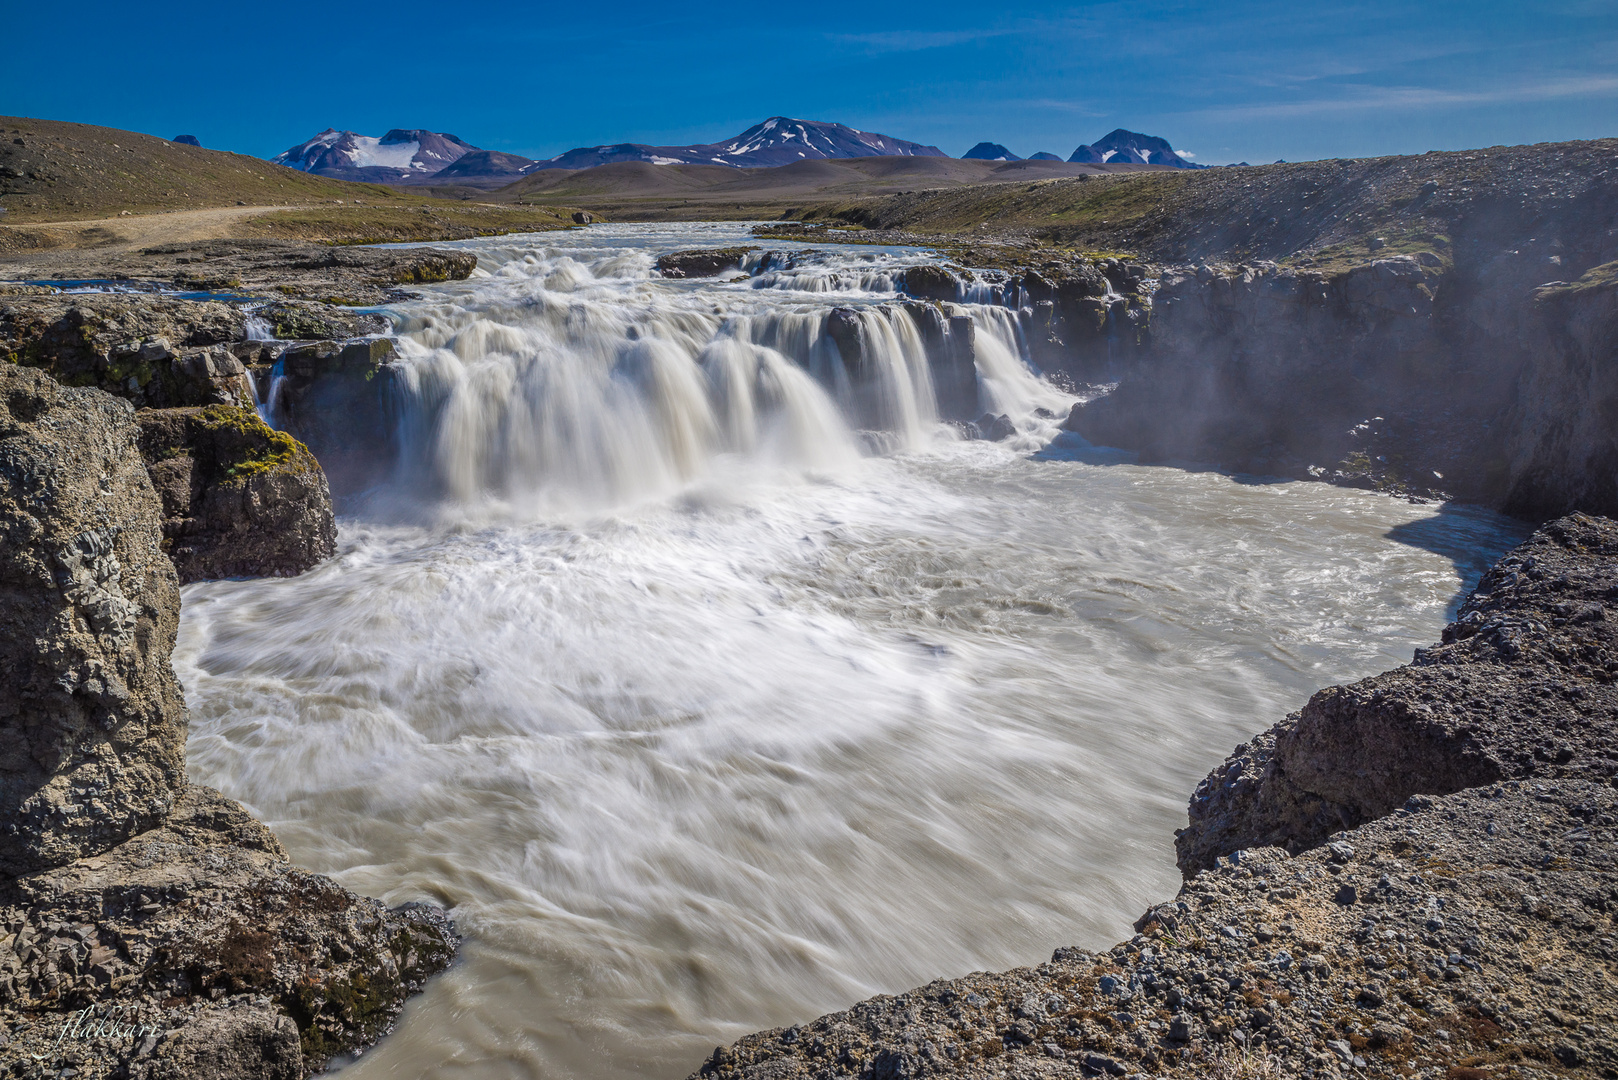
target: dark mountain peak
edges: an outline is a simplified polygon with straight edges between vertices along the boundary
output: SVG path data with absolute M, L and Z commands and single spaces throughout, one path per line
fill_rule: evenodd
M 1063 160 L 1059 155 L 1041 151 L 1031 155 L 1028 160 L 1061 161 Z
M 1068 160 L 1073 163 L 1150 164 L 1182 168 L 1201 168 L 1178 154 L 1166 139 L 1120 128 L 1114 130 L 1093 144 L 1078 147 Z
M 201 147 L 201 144 L 197 136 L 188 134 L 182 134 L 174 137 L 171 141 L 180 144 Z
M 534 166 L 538 169 L 580 169 L 624 161 L 642 161 L 654 164 L 716 164 L 740 168 L 773 167 L 803 160 L 881 156 L 946 156 L 938 148 L 854 129 L 842 124 L 773 116 L 722 142 L 681 146 L 657 146 L 627 143 L 577 148 Z
M 964 159 L 1002 161 L 1017 161 L 1023 159 L 1002 145 L 985 141 L 977 144 L 961 156 Z

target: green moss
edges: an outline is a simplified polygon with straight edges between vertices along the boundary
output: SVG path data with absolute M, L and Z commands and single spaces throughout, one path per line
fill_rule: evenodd
M 309 456 L 309 451 L 291 435 L 269 428 L 254 410 L 213 404 L 200 411 L 193 421 L 214 445 L 216 456 L 214 466 L 217 474 L 229 480 L 245 480 L 255 475 L 283 470 Z

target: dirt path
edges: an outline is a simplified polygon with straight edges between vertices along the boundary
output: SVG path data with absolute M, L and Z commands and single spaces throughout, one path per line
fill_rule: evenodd
M 231 237 L 233 228 L 244 219 L 270 212 L 306 208 L 301 206 L 270 206 L 266 205 L 202 209 L 123 217 L 0 226 L 0 254 L 56 249 L 118 249 Z

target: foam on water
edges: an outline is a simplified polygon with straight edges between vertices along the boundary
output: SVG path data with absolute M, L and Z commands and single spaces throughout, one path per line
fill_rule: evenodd
M 972 304 L 981 393 L 1019 427 L 1004 444 L 963 441 L 941 423 L 916 325 L 871 290 L 654 279 L 657 251 L 746 239 L 728 226 L 606 226 L 575 235 L 475 241 L 484 274 L 398 309 L 409 376 L 397 405 L 406 456 L 389 494 L 367 517 L 342 521 L 340 556 L 301 578 L 188 585 L 176 663 L 192 706 L 191 769 L 268 820 L 298 862 L 393 903 L 426 898 L 449 906 L 467 941 L 463 960 L 410 1005 L 398 1032 L 343 1073 L 362 1077 L 683 1077 L 718 1043 L 942 976 L 1039 961 L 1058 945 L 1107 946 L 1176 885 L 1171 839 L 1194 781 L 1240 740 L 1297 707 L 1316 687 L 1397 665 L 1434 636 L 1461 587 L 1520 532 L 1510 521 L 1310 484 L 1244 482 L 1214 473 L 1147 467 L 1059 438 L 1050 419 L 1072 401 L 1027 370 L 1015 312 Z M 880 367 L 861 399 L 823 329 L 830 304 L 853 305 Z M 849 280 L 927 258 L 913 251 L 817 255 L 821 273 Z

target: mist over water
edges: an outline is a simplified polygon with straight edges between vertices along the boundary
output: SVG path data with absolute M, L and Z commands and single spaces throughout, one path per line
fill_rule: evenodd
M 192 708 L 191 771 L 266 819 L 299 863 L 392 903 L 426 899 L 448 906 L 467 940 L 462 960 L 409 1006 L 395 1034 L 343 1071 L 345 1078 L 684 1077 L 718 1043 L 942 977 L 1044 960 L 1057 945 L 1110 946 L 1148 904 L 1174 893 L 1172 837 L 1193 784 L 1233 746 L 1302 704 L 1315 688 L 1393 667 L 1436 636 L 1455 597 L 1522 529 L 1489 513 L 1418 506 L 1317 484 L 1244 482 L 1214 473 L 1142 467 L 1056 432 L 1072 399 L 1027 369 L 1014 311 L 969 304 L 984 409 L 1010 415 L 1019 432 L 1002 443 L 964 441 L 945 424 L 922 326 L 892 301 L 892 273 L 926 253 L 865 247 L 806 254 L 742 280 L 661 281 L 651 267 L 659 251 L 746 239 L 733 225 L 597 226 L 583 232 L 474 242 L 481 272 L 396 310 L 408 375 L 395 403 L 404 454 L 395 476 L 342 523 L 340 556 L 302 578 L 189 585 L 176 660 Z M 832 306 L 853 308 L 870 368 L 848 372 L 825 326 Z

